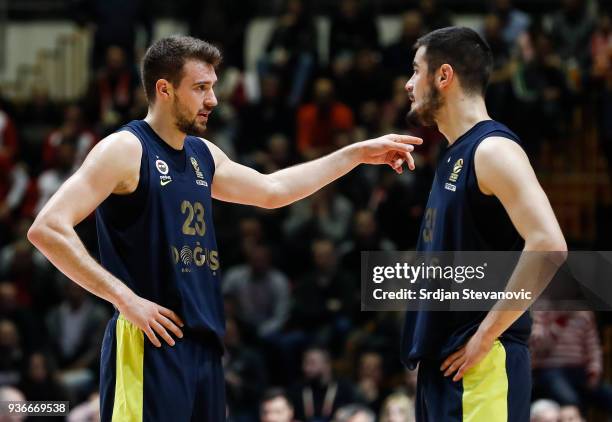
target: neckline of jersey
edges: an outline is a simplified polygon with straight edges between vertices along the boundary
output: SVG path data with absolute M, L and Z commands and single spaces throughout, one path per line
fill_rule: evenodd
M 490 122 L 494 122 L 494 120 L 492 119 L 485 119 L 487 120 L 482 120 L 473 125 L 473 126 L 460 136 L 459 136 L 455 142 L 447 147 L 447 151 L 451 150 L 452 148 L 468 137 L 469 134 L 473 132 L 476 128 L 486 123 Z
M 158 144 L 161 144 L 161 147 L 169 154 L 175 168 L 173 169 L 177 172 L 181 174 L 185 173 L 187 167 L 186 163 L 187 159 L 186 157 L 187 153 L 186 148 L 187 135 L 185 139 L 182 149 L 178 150 L 173 148 L 162 139 L 149 124 L 149 123 L 144 120 L 141 121 L 144 123 L 146 129 L 152 136 Z
M 185 149 L 185 143 L 187 139 L 186 135 L 182 149 L 176 149 L 171 146 L 160 137 L 150 125 L 149 123 L 144 120 L 141 121 L 145 124 L 146 129 L 150 132 L 155 140 L 165 148 L 169 153 L 177 155 L 181 155 L 186 152 Z

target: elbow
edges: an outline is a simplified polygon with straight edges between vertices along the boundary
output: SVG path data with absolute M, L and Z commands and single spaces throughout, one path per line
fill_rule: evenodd
M 280 186 L 271 175 L 267 175 L 267 187 L 258 204 L 261 208 L 270 209 L 274 209 L 279 208 L 288 204 L 283 200 L 284 196 L 282 193 L 282 190 Z
M 274 209 L 282 207 L 283 205 L 278 199 L 278 198 L 273 195 L 267 194 L 266 196 L 262 198 L 259 204 L 260 207 L 266 209 Z
M 559 234 L 547 234 L 535 235 L 525 241 L 525 251 L 531 251 L 545 253 L 549 259 L 559 266 L 560 266 L 567 260 L 568 250 L 566 242 L 562 234 L 558 233 Z
M 27 235 L 27 239 L 37 248 L 42 251 L 45 246 L 54 235 L 56 233 L 61 232 L 60 224 L 56 221 L 52 221 L 44 216 L 40 214 L 28 230 Z
M 28 230 L 27 234 L 27 238 L 32 244 L 38 248 L 41 243 L 44 236 L 44 232 L 45 230 L 42 223 L 37 219 L 33 223 Z

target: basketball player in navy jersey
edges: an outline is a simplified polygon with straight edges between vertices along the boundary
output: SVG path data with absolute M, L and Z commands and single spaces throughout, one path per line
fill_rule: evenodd
M 417 244 L 419 251 L 514 251 L 559 251 L 561 261 L 567 249 L 565 241 L 549 202 L 538 181 L 517 136 L 504 125 L 491 119 L 485 106 L 484 95 L 492 65 L 491 50 L 477 33 L 467 28 L 449 27 L 431 32 L 418 40 L 415 46 L 414 73 L 405 86 L 412 104 L 408 119 L 427 126 L 436 125 L 449 143 L 439 160 Z M 531 386 L 529 352 L 526 344 L 530 331 L 530 318 L 524 311 L 501 311 L 495 308 L 488 312 L 407 312 L 402 339 L 402 359 L 411 368 L 419 367 L 417 386 L 417 420 L 438 422 L 461 421 L 528 421 Z M 531 288 L 536 275 L 531 264 L 520 261 L 510 279 Z
M 220 285 L 220 262 L 214 234 L 211 198 L 269 208 L 280 207 L 304 198 L 362 163 L 387 164 L 401 174 L 403 162 L 413 169 L 415 165 L 409 152 L 422 140 L 410 136 L 390 135 L 353 144 L 322 158 L 266 175 L 232 161 L 214 144 L 203 138 L 207 122 L 217 102 L 213 89 L 217 80 L 215 69 L 221 58 L 218 49 L 203 41 L 189 37 L 169 37 L 154 43 L 145 54 L 142 67 L 142 80 L 150 108 L 144 120 L 132 121 L 96 145 L 80 168 L 45 205 L 28 232 L 28 237 L 59 270 L 92 293 L 111 302 L 117 311 L 107 326 L 102 348 L 100 396 L 102 421 L 221 421 L 226 419 L 224 380 L 221 361 L 224 318 Z M 74 226 L 95 210 L 101 263 L 97 263 L 88 253 L 74 231 Z

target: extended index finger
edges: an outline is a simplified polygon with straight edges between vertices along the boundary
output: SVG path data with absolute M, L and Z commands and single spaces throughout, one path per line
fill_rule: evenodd
M 403 143 L 404 144 L 408 144 L 419 145 L 423 143 L 423 142 L 422 138 L 417 137 L 409 135 L 394 134 L 390 134 L 386 136 L 391 140 L 395 142 Z
M 414 149 L 414 145 L 399 142 L 395 142 L 389 139 L 385 139 L 387 140 L 382 141 L 382 144 L 386 149 L 399 152 L 406 153 L 412 152 Z

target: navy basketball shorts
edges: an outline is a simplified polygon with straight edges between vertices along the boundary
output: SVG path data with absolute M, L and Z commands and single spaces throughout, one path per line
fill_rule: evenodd
M 176 346 L 170 346 L 161 339 L 162 347 L 154 347 L 141 330 L 117 313 L 108 323 L 103 341 L 101 357 L 100 408 L 102 422 L 116 421 L 123 422 L 189 422 L 193 421 L 212 422 L 226 421 L 225 387 L 222 363 L 222 351 L 219 346 L 187 334 L 181 339 L 176 339 Z
M 452 376 L 444 377 L 440 367 L 443 361 L 433 360 L 423 360 L 419 363 L 416 400 L 416 421 L 421 422 L 528 422 L 531 396 L 531 374 L 529 350 L 526 345 L 504 340 L 496 340 L 492 349 L 481 362 L 466 372 L 461 380 L 456 382 L 452 381 Z

